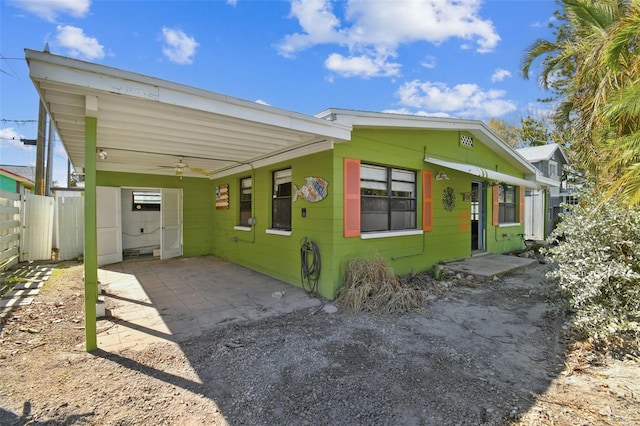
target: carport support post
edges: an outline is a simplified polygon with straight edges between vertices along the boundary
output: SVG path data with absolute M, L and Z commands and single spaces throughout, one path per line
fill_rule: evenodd
M 96 164 L 97 118 L 89 115 L 97 115 L 97 98 L 88 95 L 86 99 L 87 107 L 87 115 L 85 119 L 85 181 L 84 220 L 85 224 L 84 233 L 84 268 L 85 290 L 85 339 L 86 351 L 91 351 L 97 349 L 97 329 L 96 306 L 98 298 L 97 231 L 96 204 Z M 94 104 L 95 110 L 89 107 Z

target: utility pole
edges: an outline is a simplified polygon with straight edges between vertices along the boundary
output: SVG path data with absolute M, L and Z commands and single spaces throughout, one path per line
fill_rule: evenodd
M 36 142 L 36 163 L 35 186 L 35 191 L 36 195 L 44 195 L 44 164 L 46 125 L 46 111 L 42 102 L 40 99 L 39 103 L 38 126 L 38 132 Z
M 47 150 L 46 175 L 46 179 L 45 194 L 43 195 L 51 196 L 52 179 L 53 161 L 53 142 L 54 144 L 53 120 L 49 119 L 48 141 Z

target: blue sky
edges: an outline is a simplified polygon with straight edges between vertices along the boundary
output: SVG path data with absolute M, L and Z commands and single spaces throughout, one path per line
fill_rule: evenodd
M 536 102 L 547 95 L 539 89 L 534 77 L 528 81 L 519 76 L 519 66 L 525 48 L 537 38 L 554 39 L 548 26 L 558 5 L 552 0 L 366 0 L 332 1 L 326 0 L 254 1 L 70 0 L 0 0 L 0 164 L 35 165 L 35 147 L 26 147 L 15 138 L 35 138 L 37 129 L 38 97 L 28 75 L 23 49 L 42 50 L 47 42 L 51 52 L 172 81 L 289 110 L 312 115 L 330 107 L 489 120 L 492 116 L 514 122 L 549 107 Z M 66 157 L 60 141 L 55 142 L 54 181 L 66 182 Z

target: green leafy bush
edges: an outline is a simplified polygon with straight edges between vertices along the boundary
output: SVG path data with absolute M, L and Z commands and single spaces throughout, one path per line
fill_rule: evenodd
M 611 200 L 599 205 L 596 196 L 584 194 L 580 205 L 570 207 L 570 213 L 565 215 L 550 238 L 552 244 L 548 251 L 549 258 L 558 265 L 548 273 L 548 277 L 556 280 L 570 307 L 573 330 L 582 338 L 590 339 L 601 350 L 623 353 L 637 353 L 640 348 L 640 209 L 632 209 L 618 205 Z

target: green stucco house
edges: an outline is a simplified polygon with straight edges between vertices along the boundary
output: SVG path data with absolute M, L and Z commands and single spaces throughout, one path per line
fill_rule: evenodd
M 42 52 L 25 51 L 33 81 L 75 168 L 85 175 L 85 268 L 87 317 L 93 316 L 97 297 L 97 269 L 100 264 L 120 261 L 127 244 L 125 235 L 157 227 L 156 237 L 145 242 L 159 257 L 214 255 L 301 287 L 301 264 L 306 255 L 321 259 L 321 272 L 313 288 L 319 295 L 332 299 L 344 280 L 344 263 L 348 258 L 381 255 L 398 274 L 427 270 L 439 262 L 464 258 L 483 252 L 504 253 L 523 248 L 524 189 L 540 189 L 536 169 L 479 121 L 329 109 L 313 117 L 125 71 Z M 93 329 L 87 323 L 87 347 L 91 350 Z

